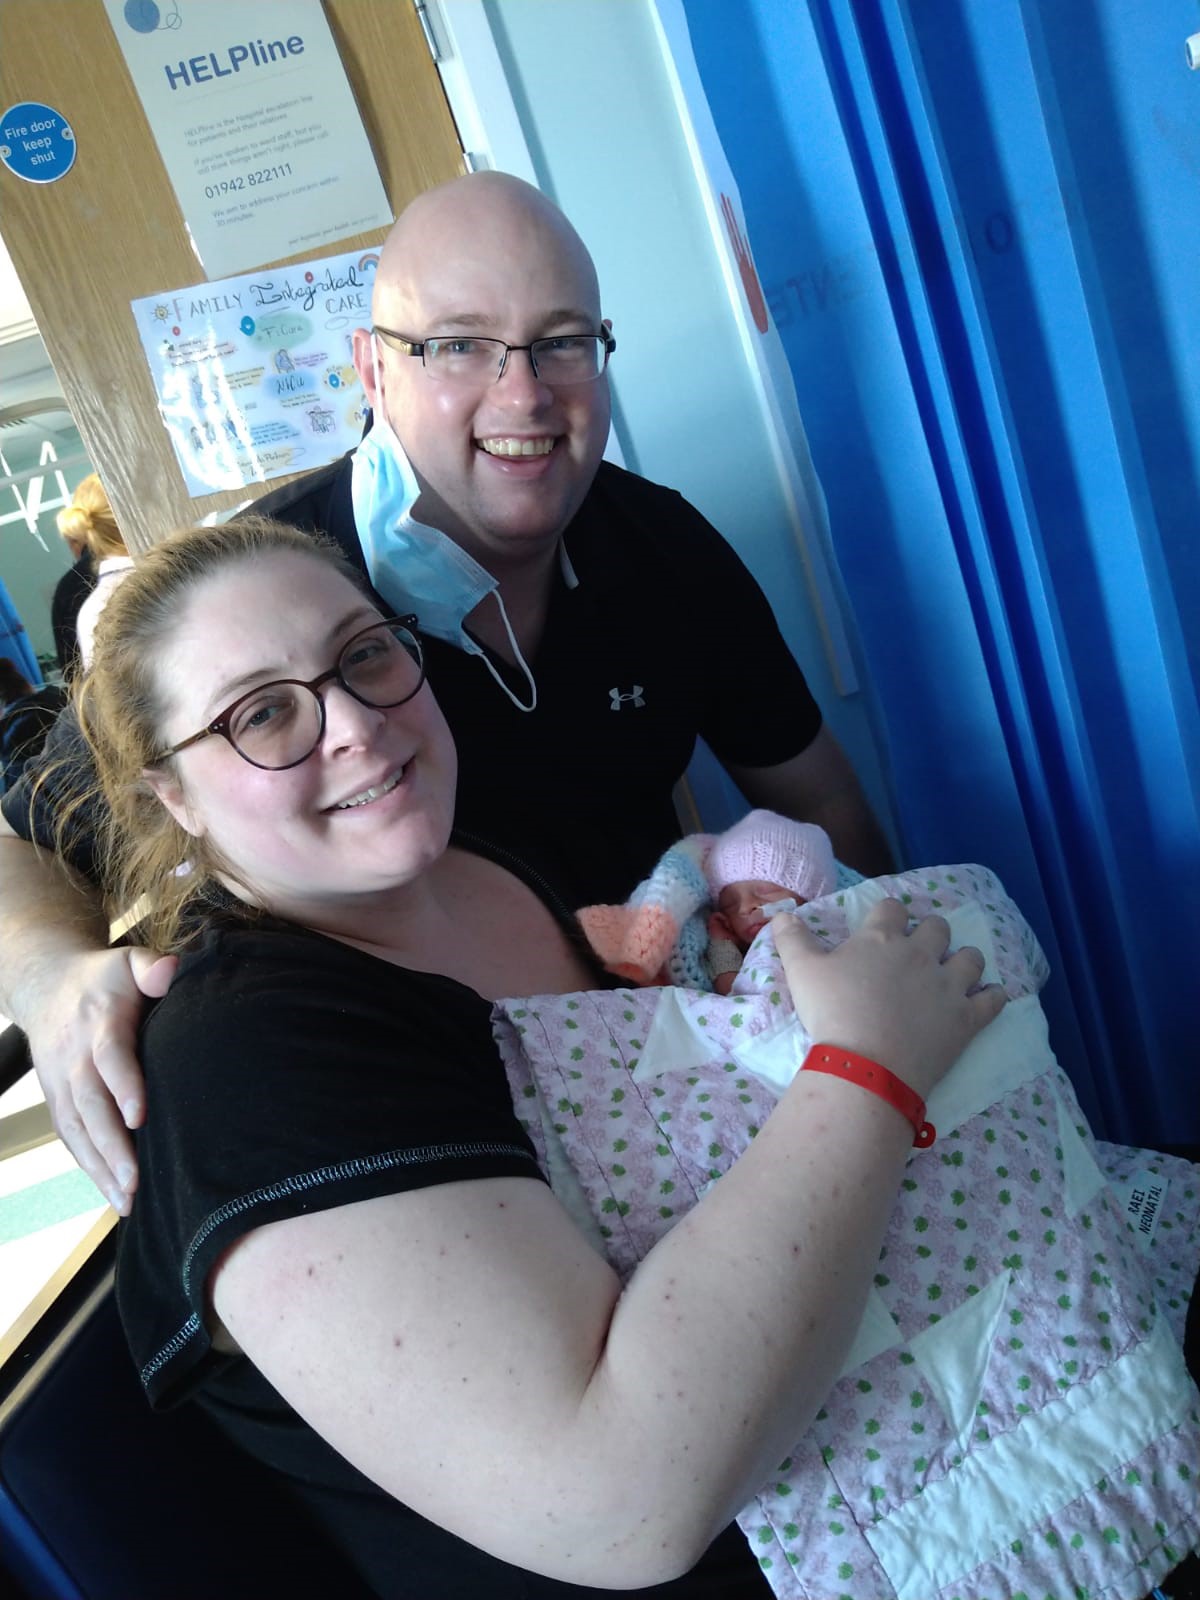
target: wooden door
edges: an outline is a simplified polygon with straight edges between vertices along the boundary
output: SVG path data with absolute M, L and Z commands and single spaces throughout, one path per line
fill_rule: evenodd
M 79 154 L 68 176 L 46 186 L 27 183 L 0 167 L 0 228 L 87 452 L 102 479 L 130 549 L 143 549 L 171 528 L 283 484 L 286 478 L 191 499 L 158 413 L 156 393 L 130 308 L 131 300 L 204 281 L 167 174 L 101 0 L 0 0 L 0 109 L 25 100 L 48 104 L 68 118 Z M 461 145 L 414 8 L 407 0 L 325 0 L 325 11 L 369 138 L 394 215 L 419 191 L 464 171 Z M 329 244 L 322 255 L 379 245 L 384 229 Z

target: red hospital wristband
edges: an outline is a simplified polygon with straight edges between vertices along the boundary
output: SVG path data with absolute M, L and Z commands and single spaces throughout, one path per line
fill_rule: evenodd
M 923 1149 L 930 1147 L 936 1139 L 936 1128 L 925 1118 L 926 1107 L 919 1095 L 888 1069 L 866 1057 L 827 1043 L 813 1044 L 800 1069 L 822 1072 L 844 1079 L 881 1098 L 898 1111 L 911 1123 L 915 1131 L 914 1146 Z

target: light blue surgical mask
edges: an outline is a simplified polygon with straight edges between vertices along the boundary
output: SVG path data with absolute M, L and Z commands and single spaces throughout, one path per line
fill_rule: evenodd
M 381 406 L 376 406 L 372 429 L 354 452 L 352 467 L 352 501 L 356 527 L 372 584 L 398 615 L 416 614 L 420 631 L 481 658 L 495 680 L 520 711 L 534 711 L 537 703 L 536 684 L 518 646 L 501 598 L 497 580 L 443 532 L 414 519 L 411 513 L 421 491 L 413 469 Z M 465 632 L 464 620 L 489 594 L 494 597 L 515 656 L 529 684 L 531 699 L 527 706 L 513 694 L 482 647 Z M 376 395 L 380 395 L 374 336 L 371 353 L 376 365 Z

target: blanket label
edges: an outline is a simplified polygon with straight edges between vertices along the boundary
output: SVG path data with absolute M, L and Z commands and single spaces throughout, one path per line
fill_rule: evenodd
M 1114 1186 L 1124 1214 L 1131 1226 L 1142 1249 L 1149 1250 L 1153 1244 L 1160 1214 L 1165 1204 L 1170 1182 L 1166 1177 L 1158 1176 L 1145 1169 L 1140 1169 L 1123 1183 Z

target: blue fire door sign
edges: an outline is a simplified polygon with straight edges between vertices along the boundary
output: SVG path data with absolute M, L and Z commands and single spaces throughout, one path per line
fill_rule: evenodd
M 75 161 L 76 147 L 72 130 L 64 116 L 49 106 L 34 102 L 23 102 L 12 106 L 0 115 L 0 162 L 18 177 L 34 183 L 51 183 L 65 176 L 71 169 Z

